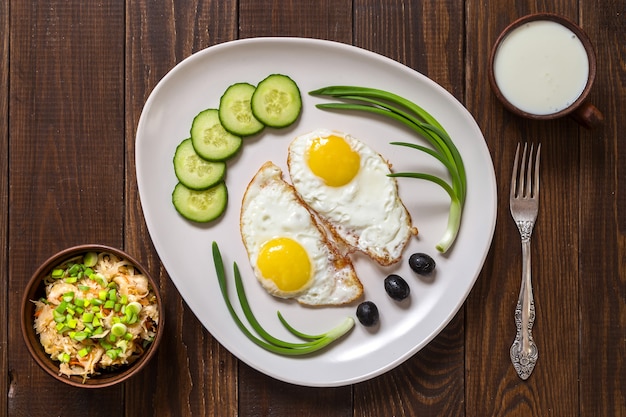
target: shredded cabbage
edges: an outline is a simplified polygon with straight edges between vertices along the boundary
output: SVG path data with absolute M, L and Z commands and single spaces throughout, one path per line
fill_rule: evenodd
M 86 379 L 103 371 L 132 363 L 140 356 L 155 337 L 159 319 L 156 297 L 146 277 L 138 272 L 131 263 L 110 253 L 98 253 L 96 265 L 86 267 L 82 256 L 71 259 L 52 270 L 64 271 L 61 277 L 50 274 L 45 279 L 46 297 L 35 301 L 35 314 L 34 327 L 46 352 L 52 359 L 60 362 L 59 375 L 79 375 Z M 111 331 L 113 324 L 122 322 L 126 330 L 122 336 L 116 337 Z M 139 303 L 140 307 L 126 308 L 131 303 Z

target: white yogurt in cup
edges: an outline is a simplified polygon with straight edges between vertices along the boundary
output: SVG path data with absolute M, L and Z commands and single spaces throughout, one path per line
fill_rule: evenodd
M 533 119 L 552 119 L 571 114 L 578 122 L 587 127 L 593 127 L 603 119 L 602 114 L 592 105 L 584 102 L 593 82 L 596 69 L 595 55 L 592 45 L 586 35 L 576 24 L 561 16 L 545 13 L 530 15 L 519 19 L 507 27 L 497 40 L 491 55 L 489 76 L 492 87 L 497 96 L 508 109 L 521 116 Z

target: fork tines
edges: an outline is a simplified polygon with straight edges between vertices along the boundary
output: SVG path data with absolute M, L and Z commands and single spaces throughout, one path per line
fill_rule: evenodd
M 520 169 L 518 170 L 518 166 L 520 163 L 519 155 L 521 143 L 518 143 L 515 156 L 511 186 L 510 190 L 511 198 L 538 198 L 539 194 L 539 171 L 541 144 L 538 144 L 534 161 L 532 157 L 534 149 L 534 144 L 530 144 L 530 152 L 528 152 L 528 143 L 524 143 Z M 531 175 L 534 171 L 534 177 Z

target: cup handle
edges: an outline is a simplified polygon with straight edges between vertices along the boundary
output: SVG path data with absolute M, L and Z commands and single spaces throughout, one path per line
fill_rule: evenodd
M 602 123 L 604 119 L 603 114 L 592 104 L 588 102 L 584 102 L 571 114 L 572 118 L 577 122 L 584 127 L 588 129 L 592 129 Z

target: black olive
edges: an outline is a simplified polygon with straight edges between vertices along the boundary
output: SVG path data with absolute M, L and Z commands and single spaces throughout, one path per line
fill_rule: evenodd
M 408 297 L 410 293 L 410 288 L 406 281 L 401 277 L 395 274 L 391 274 L 384 280 L 384 284 L 385 290 L 391 298 L 395 300 L 400 301 Z
M 434 259 L 430 256 L 424 253 L 415 253 L 410 256 L 409 261 L 409 265 L 413 271 L 419 274 L 424 275 L 428 275 L 432 273 L 436 266 Z
M 369 327 L 374 325 L 378 322 L 379 318 L 379 314 L 377 306 L 373 302 L 369 301 L 365 301 L 358 305 L 356 314 L 358 319 L 362 325 Z

